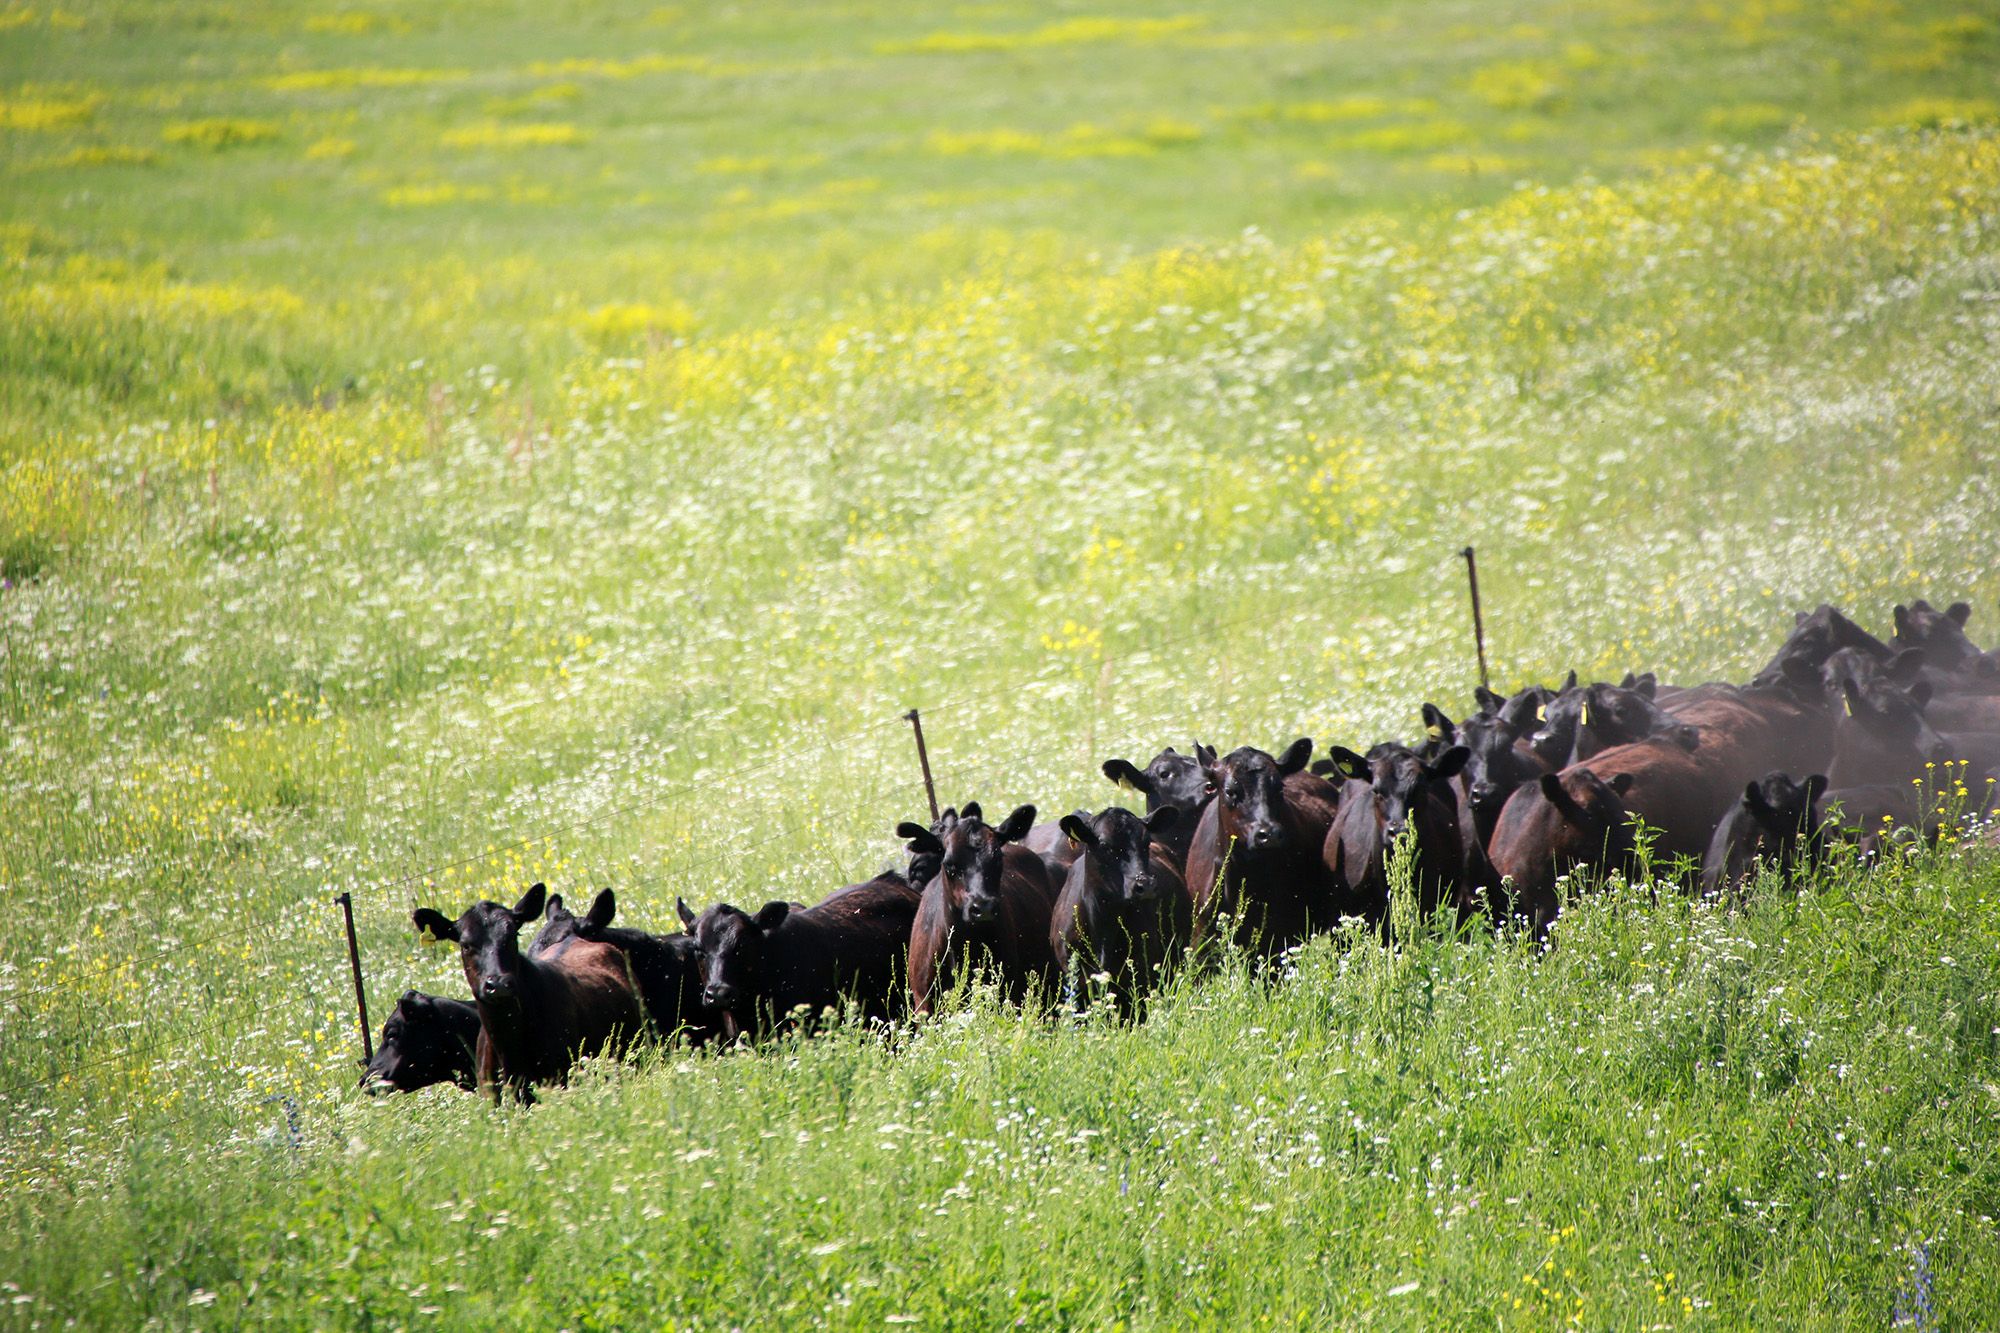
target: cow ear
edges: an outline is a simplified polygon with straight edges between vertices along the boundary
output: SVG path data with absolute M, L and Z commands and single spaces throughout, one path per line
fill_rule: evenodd
M 1924 709 L 1932 699 L 1933 693 L 1932 687 L 1928 681 L 1919 680 L 1908 688 L 1907 694 L 1920 710 Z
M 1637 683 L 1637 678 L 1635 674 L 1628 669 L 1619 684 L 1619 687 L 1625 689 L 1632 689 L 1636 687 Z
M 585 916 L 585 923 L 600 930 L 610 925 L 615 916 L 617 908 L 615 894 L 608 886 L 597 894 Z
M 1429 775 L 1435 779 L 1450 779 L 1461 772 L 1470 758 L 1470 750 L 1464 746 L 1453 746 L 1428 767 Z
M 1583 816 L 1584 812 L 1564 786 L 1559 776 L 1553 773 L 1544 773 L 1539 780 L 1539 788 L 1543 795 L 1565 818 L 1575 822 Z
M 676 903 L 676 911 L 685 928 L 691 931 L 695 926 L 697 918 L 682 898 L 677 896 Z
M 1432 703 L 1427 702 L 1422 705 L 1422 716 L 1425 724 L 1427 736 L 1442 743 L 1448 743 L 1456 739 L 1456 728 L 1454 723 L 1442 710 Z
M 1769 807 L 1765 800 L 1761 786 L 1758 782 L 1753 781 L 1746 784 L 1742 800 L 1743 805 L 1750 811 L 1753 816 L 1760 817 L 1767 813 Z
M 1656 698 L 1657 692 L 1657 676 L 1651 671 L 1639 675 L 1628 688 L 1650 700 Z
M 1281 774 L 1288 776 L 1304 770 L 1311 756 L 1313 745 L 1311 738 L 1301 737 L 1293 742 L 1278 758 L 1278 766 Z
M 1132 788 L 1144 794 L 1152 794 L 1152 780 L 1127 760 L 1120 758 L 1103 761 L 1101 768 L 1105 776 L 1115 784 Z
M 545 909 L 548 891 L 545 884 L 538 881 L 532 885 L 511 910 L 517 923 L 524 924 L 540 917 Z
M 1027 804 L 1017 808 L 999 825 L 994 830 L 997 840 L 1002 844 L 1018 841 L 1027 834 L 1034 822 L 1036 811 L 1035 805 Z
M 1366 758 L 1344 747 L 1335 746 L 1330 749 L 1329 754 L 1342 777 L 1354 780 L 1365 780 L 1370 776 L 1371 768 Z
M 1144 822 L 1150 833 L 1157 834 L 1170 831 L 1180 824 L 1182 812 L 1177 806 L 1163 806 L 1144 817 Z
M 922 854 L 942 855 L 944 848 L 941 839 L 929 829 L 911 822 L 905 822 L 898 825 L 896 831 L 898 836 L 905 839 L 909 850 Z
M 756 914 L 753 920 L 760 930 L 768 933 L 779 928 L 787 918 L 791 909 L 789 902 L 783 901 L 772 901 L 766 903 Z
M 1909 632 L 1912 623 L 1908 608 L 1898 603 L 1893 609 L 1893 620 L 1896 635 L 1900 637 L 1910 637 Z
M 1079 812 L 1063 816 L 1059 823 L 1060 830 L 1071 842 L 1082 845 L 1096 845 L 1098 840 L 1088 821 Z
M 967 802 L 960 810 L 958 817 L 964 820 L 978 820 L 982 818 L 982 809 L 978 801 Z
M 1572 668 L 1567 674 L 1563 683 L 1558 692 L 1565 692 L 1575 689 L 1578 684 L 1578 673 Z
M 1217 753 L 1214 748 L 1197 741 L 1194 747 L 1194 755 L 1198 763 L 1205 768 L 1213 767 L 1217 761 Z
M 1320 759 L 1313 762 L 1309 767 L 1309 771 L 1316 776 L 1331 779 L 1339 776 L 1339 765 L 1333 759 Z
M 1828 789 L 1829 784 L 1827 775 L 1815 773 L 1809 776 L 1804 785 L 1808 808 L 1816 808 Z
M 1635 779 L 1633 775 L 1625 772 L 1614 774 L 1608 785 L 1615 794 L 1621 798 L 1627 794 L 1635 784 Z
M 1967 602 L 1960 601 L 1952 604 L 1947 608 L 1944 614 L 1962 628 L 1968 623 L 1972 608 Z
M 1504 706 L 1505 700 L 1483 685 L 1474 688 L 1474 697 L 1479 711 L 1488 714 L 1498 714 Z
M 1865 698 L 1856 683 L 1851 676 L 1843 676 L 1841 683 L 1845 713 L 1850 717 L 1865 709 Z
M 457 941 L 459 937 L 456 924 L 432 908 L 417 908 L 412 914 L 412 920 L 421 937 L 428 941 Z
M 1907 685 L 1916 680 L 1925 662 L 1926 654 L 1922 647 L 1912 647 L 1899 652 L 1883 668 L 1883 674 L 1895 684 Z

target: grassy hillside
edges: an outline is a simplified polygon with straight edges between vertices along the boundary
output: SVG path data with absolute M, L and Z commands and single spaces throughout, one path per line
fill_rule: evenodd
M 1921 861 L 1731 915 L 1619 893 L 1569 918 L 1549 960 L 1508 939 L 1380 953 L 1316 945 L 1277 986 L 1235 973 L 1172 998 L 1145 1030 L 1040 1025 L 980 1005 L 884 1048 L 854 1032 L 795 1049 L 606 1073 L 524 1115 L 439 1093 L 378 1107 L 352 1096 L 353 1023 L 331 894 L 354 892 L 376 1018 L 406 985 L 458 994 L 457 961 L 415 943 L 409 907 L 615 884 L 629 923 L 665 929 L 675 900 L 811 898 L 890 859 L 893 825 L 923 808 L 901 710 L 922 706 L 944 798 L 1062 809 L 1116 800 L 1095 762 L 1191 741 L 1362 743 L 1410 731 L 1423 698 L 1457 709 L 1473 680 L 1457 548 L 1477 542 L 1497 674 L 1506 681 L 1653 666 L 1676 679 L 1746 675 L 1800 607 L 1835 599 L 1875 624 L 1911 595 L 1971 598 L 1983 641 L 2000 600 L 2000 499 L 1991 470 L 2000 232 L 1992 8 L 1362 5 L 1197 11 L 703 7 L 654 11 L 116 6 L 0 9 L 0 726 L 0 881 L 14 910 L 0 953 L 0 1283 L 23 1323 L 701 1325 L 1344 1323 L 1721 1327 L 1880 1323 L 1923 1258 L 1952 1327 L 1995 1323 L 1996 867 Z

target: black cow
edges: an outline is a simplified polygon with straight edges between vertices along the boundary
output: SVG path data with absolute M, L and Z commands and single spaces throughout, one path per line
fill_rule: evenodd
M 477 1007 L 469 1002 L 424 994 L 413 989 L 405 992 L 389 1015 L 372 1058 L 366 1061 L 359 1088 L 372 1095 L 413 1091 L 440 1083 L 451 1083 L 469 1091 L 476 1087 L 480 1021 Z
M 1321 852 L 1340 797 L 1336 788 L 1305 771 L 1313 743 L 1302 737 L 1278 757 L 1247 746 L 1205 763 L 1217 795 L 1202 811 L 1188 854 L 1186 880 L 1195 904 L 1197 943 L 1209 935 L 1220 915 L 1232 917 L 1237 945 L 1271 957 L 1336 922 L 1339 908 L 1338 882 L 1324 864 Z M 1310 790 L 1299 779 L 1311 780 Z
M 929 1015 L 964 966 L 991 965 L 1008 999 L 1020 1003 L 1039 988 L 1045 995 L 1056 973 L 1048 935 L 1056 894 L 1042 859 L 1019 843 L 1034 822 L 1035 807 L 1022 805 L 998 825 L 987 825 L 976 802 L 941 817 L 938 831 L 906 821 L 896 831 L 922 854 L 936 857 L 939 869 L 923 889 L 910 936 L 908 969 L 912 1012 Z
M 454 921 L 425 906 L 411 915 L 416 927 L 431 938 L 454 940 L 481 1019 L 478 1059 L 478 1083 L 498 1100 L 503 1084 L 524 1101 L 532 1084 L 564 1081 L 576 1059 L 606 1052 L 618 1055 L 642 1028 L 643 1012 L 623 954 L 608 944 L 574 940 L 544 958 L 519 950 L 520 928 L 543 915 L 547 887 L 537 882 L 511 909 L 490 901 L 478 902 Z
M 1132 1017 L 1139 1002 L 1187 947 L 1192 933 L 1192 902 L 1172 851 L 1153 838 L 1185 817 L 1177 807 L 1165 806 L 1142 818 L 1115 806 L 1092 816 L 1080 811 L 1064 817 L 1059 824 L 1078 849 L 1051 918 L 1051 945 L 1059 972 L 1070 979 L 1077 1008 L 1086 1007 L 1089 997 L 1085 974 L 1103 975 L 1121 1014 Z
M 1742 799 L 1718 825 L 1704 859 L 1700 884 L 1704 896 L 1739 895 L 1760 864 L 1776 869 L 1788 890 L 1802 870 L 1808 871 L 1821 862 L 1826 839 L 1822 801 L 1828 786 L 1826 775 L 1814 774 L 1799 784 L 1782 772 L 1772 772 L 1759 781 L 1747 784 Z
M 1465 917 L 1478 905 L 1468 888 L 1455 782 L 1471 754 L 1465 746 L 1451 746 L 1430 762 L 1402 745 L 1378 746 L 1367 760 L 1336 747 L 1335 754 L 1350 778 L 1342 790 L 1338 812 L 1323 842 L 1322 859 L 1341 887 L 1343 914 L 1360 915 L 1379 927 L 1388 923 L 1390 887 L 1389 862 L 1407 827 L 1415 835 L 1411 847 L 1419 910 L 1426 919 L 1444 902 L 1449 902 Z
M 725 1037 L 773 1032 L 802 1006 L 813 1016 L 851 1000 L 868 1019 L 890 1019 L 900 1016 L 905 988 L 905 962 L 920 894 L 900 873 L 888 872 L 873 879 L 837 890 L 815 905 L 801 908 L 782 901 L 768 902 L 752 916 L 724 903 L 710 907 L 697 918 L 682 901 L 676 908 L 698 946 L 705 1006 L 723 1018 Z
M 1196 755 L 1183 755 L 1170 746 L 1154 757 L 1142 771 L 1123 759 L 1104 760 L 1101 771 L 1113 782 L 1140 792 L 1146 797 L 1146 812 L 1149 816 L 1163 808 L 1174 808 L 1181 813 L 1171 826 L 1156 834 L 1156 841 L 1172 852 L 1178 866 L 1185 867 L 1186 856 L 1201 809 L 1214 794 L 1207 771 Z

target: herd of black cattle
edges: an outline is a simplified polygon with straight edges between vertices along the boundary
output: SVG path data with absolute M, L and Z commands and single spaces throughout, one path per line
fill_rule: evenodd
M 1427 919 L 1518 921 L 1545 936 L 1561 906 L 1560 878 L 1575 870 L 1629 871 L 1642 853 L 1655 873 L 1682 874 L 1706 893 L 1732 894 L 1761 867 L 1789 881 L 1842 840 L 1874 856 L 1883 837 L 1936 837 L 1946 823 L 1986 809 L 2000 757 L 2000 653 L 1983 652 L 1966 637 L 1967 605 L 1935 610 L 1923 601 L 1895 608 L 1894 636 L 1885 644 L 1829 605 L 1804 615 L 1769 664 L 1746 684 L 1660 685 L 1650 674 L 1612 683 L 1528 687 L 1508 698 L 1477 690 L 1477 711 L 1458 721 L 1426 703 L 1421 742 L 1384 742 L 1363 755 L 1338 747 L 1316 763 L 1304 738 L 1275 755 L 1258 749 L 1163 751 L 1142 769 L 1120 758 L 1102 764 L 1106 777 L 1145 795 L 1145 815 L 1114 807 L 1037 824 L 1033 805 L 990 823 L 975 802 L 944 811 L 932 824 L 901 823 L 909 862 L 808 906 L 771 901 L 752 913 L 719 903 L 698 915 L 677 903 L 686 932 L 662 935 L 612 926 L 616 902 L 607 888 L 580 917 L 537 883 L 511 908 L 485 900 L 453 920 L 427 907 L 412 916 L 425 936 L 457 942 L 472 1002 L 405 993 L 361 1082 L 372 1092 L 448 1083 L 531 1099 L 531 1085 L 561 1081 L 579 1056 L 618 1052 L 646 1036 L 692 1043 L 760 1037 L 837 1007 L 881 1020 L 922 1013 L 978 969 L 1015 1002 L 1106 997 L 1129 1017 L 1169 969 L 1222 939 L 1267 958 L 1354 917 L 1390 933 L 1392 865 Z M 521 928 L 547 915 L 525 951 Z

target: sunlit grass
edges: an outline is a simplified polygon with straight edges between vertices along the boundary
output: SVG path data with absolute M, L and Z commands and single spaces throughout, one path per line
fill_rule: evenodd
M 924 810 L 903 710 L 921 705 L 943 798 L 1064 810 L 1119 801 L 1095 765 L 1176 743 L 1367 743 L 1412 732 L 1423 699 L 1461 711 L 1473 679 L 1459 547 L 1477 544 L 1497 683 L 1654 667 L 1673 680 L 1747 675 L 1800 608 L 1835 599 L 1878 627 L 1895 600 L 1969 597 L 1981 639 L 2000 623 L 2000 513 L 1988 467 L 2000 187 L 1987 17 L 1894 4 L 1688 8 L 1345 10 L 1307 28 L 1290 12 L 704 10 L 566 20 L 397 7 L 6 10 L 0 136 L 0 682 L 8 935 L 0 950 L 0 1294 L 22 1322 L 796 1326 L 1578 1325 L 1734 1328 L 1883 1323 L 1922 1243 L 1953 1324 L 1994 1324 L 1995 901 L 1993 864 L 1914 854 L 1731 914 L 1629 887 L 1578 903 L 1551 958 L 1513 937 L 1380 949 L 1318 941 L 1280 981 L 1233 968 L 1169 997 L 1142 1029 L 1021 1019 L 984 1003 L 886 1045 L 856 1030 L 750 1057 L 665 1054 L 508 1113 L 444 1092 L 378 1107 L 352 1095 L 354 1036 L 333 892 L 353 892 L 375 1016 L 408 985 L 459 994 L 457 960 L 416 943 L 409 908 L 615 885 L 627 923 L 665 930 L 675 901 L 812 899 L 897 857 L 893 825 Z

